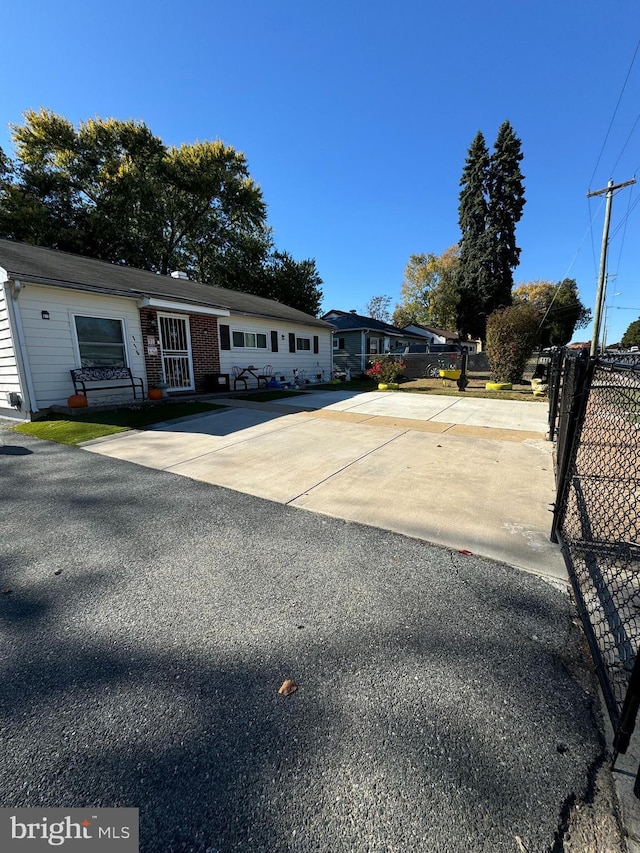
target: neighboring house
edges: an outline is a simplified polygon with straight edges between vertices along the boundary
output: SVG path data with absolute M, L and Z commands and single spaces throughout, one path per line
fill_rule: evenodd
M 420 336 L 405 331 L 381 321 L 359 315 L 354 311 L 347 312 L 334 309 L 323 315 L 322 319 L 336 327 L 333 338 L 334 370 L 343 371 L 348 368 L 355 374 L 363 372 L 372 356 L 398 350 L 408 343 L 423 340 Z
M 85 366 L 128 366 L 134 375 L 143 379 L 145 389 L 165 378 L 170 393 L 211 391 L 218 374 L 232 374 L 232 367 L 273 365 L 275 376 L 293 380 L 294 370 L 312 380 L 319 374 L 329 378 L 332 367 L 332 327 L 329 323 L 272 300 L 188 280 L 183 272 L 166 276 L 53 250 L 0 239 L 0 413 L 28 419 L 51 407 L 63 405 L 74 391 L 69 369 Z M 130 391 L 90 392 L 89 405 L 133 397 Z
M 458 343 L 465 348 L 470 355 L 481 351 L 481 341 L 477 340 L 471 340 L 461 341 L 458 336 L 457 333 L 421 324 L 414 323 L 404 327 L 404 331 L 409 334 L 419 335 L 430 343 L 444 344 L 451 343 Z

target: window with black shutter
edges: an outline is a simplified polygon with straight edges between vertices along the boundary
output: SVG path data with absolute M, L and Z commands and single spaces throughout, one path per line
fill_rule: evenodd
M 319 338 L 316 334 L 314 337 L 313 335 L 313 350 L 314 354 L 318 354 L 319 352 Z
M 231 350 L 230 333 L 230 326 L 221 324 L 219 325 L 220 339 L 220 348 L 223 350 Z
M 270 331 L 271 341 L 271 349 L 273 353 L 278 352 L 278 335 L 277 331 Z
M 296 338 L 294 333 L 289 333 L 289 352 L 291 353 L 295 353 L 296 351 Z

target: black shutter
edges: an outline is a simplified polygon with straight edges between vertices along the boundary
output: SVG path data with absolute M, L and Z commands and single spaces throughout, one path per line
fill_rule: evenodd
M 313 337 L 313 350 L 314 354 L 318 354 L 319 352 L 319 338 L 316 334 Z
M 293 333 L 289 333 L 289 352 L 291 353 L 295 353 L 296 351 L 296 341 L 295 334 Z
M 278 352 L 278 335 L 277 331 L 270 331 L 271 339 L 271 349 L 273 353 Z
M 338 341 L 338 346 L 339 350 L 343 350 L 346 348 L 345 345 L 345 339 L 343 338 L 339 338 Z
M 231 350 L 230 335 L 230 327 L 227 325 L 219 324 L 220 338 L 220 348 L 223 350 Z

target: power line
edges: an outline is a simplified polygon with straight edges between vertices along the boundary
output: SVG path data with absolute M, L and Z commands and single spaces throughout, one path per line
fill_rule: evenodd
M 617 225 L 610 236 L 610 240 L 611 239 L 616 236 L 619 231 L 622 227 L 626 227 L 630 215 L 640 202 L 640 196 L 638 196 L 633 203 L 629 208 L 627 212 L 621 221 Z
M 608 128 L 595 166 L 591 177 L 588 183 L 591 184 L 596 173 L 598 167 L 611 130 L 629 78 L 637 55 L 640 48 L 640 39 L 636 46 L 630 65 L 617 102 Z
M 591 238 L 592 257 L 594 269 L 594 274 L 597 274 L 597 264 L 595 250 L 593 226 L 596 216 L 599 214 L 600 210 L 605 203 L 605 199 L 603 197 L 595 213 L 591 216 L 589 226 L 583 238 L 583 243 L 588 233 Z M 589 212 L 591 212 L 591 197 L 587 195 Z
M 635 120 L 631 130 L 622 148 L 618 157 L 611 170 L 611 173 L 613 173 L 621 158 L 634 132 L 637 125 L 640 120 L 640 112 Z
M 591 356 L 596 356 L 599 343 L 601 316 L 604 302 L 606 287 L 606 263 L 609 238 L 609 230 L 612 200 L 615 191 L 636 183 L 636 179 L 632 178 L 631 180 L 614 185 L 613 180 L 610 179 L 606 188 L 587 193 L 588 197 L 606 194 L 606 207 L 599 272 L 591 346 Z
M 624 224 L 624 227 L 620 247 L 620 251 L 618 256 L 618 260 L 616 268 L 616 276 L 619 272 L 622 255 L 622 251 L 624 246 L 626 234 L 626 228 L 628 221 L 631 208 L 631 203 L 633 195 L 633 191 L 634 187 L 632 185 L 629 195 L 629 199 L 628 204 L 627 211 L 623 219 L 621 224 Z M 618 228 L 616 228 L 612 237 L 617 233 Z

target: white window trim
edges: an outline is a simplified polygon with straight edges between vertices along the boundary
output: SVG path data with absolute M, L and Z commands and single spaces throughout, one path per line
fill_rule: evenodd
M 82 368 L 82 363 L 75 319 L 77 317 L 89 317 L 99 319 L 116 320 L 120 321 L 123 331 L 123 338 L 126 366 L 131 368 L 131 361 L 129 349 L 129 338 L 127 324 L 127 319 L 125 316 L 111 315 L 93 310 L 74 310 L 69 312 L 70 323 L 74 353 L 77 368 Z
M 262 352 L 266 352 L 271 350 L 270 343 L 270 336 L 265 332 L 255 332 L 250 330 L 235 328 L 230 329 L 231 344 L 232 350 L 244 351 L 251 350 Z M 253 334 L 256 338 L 256 343 L 258 335 L 264 335 L 266 343 L 265 347 L 237 346 L 234 342 L 234 333 L 242 334 L 244 336 L 248 334 Z

